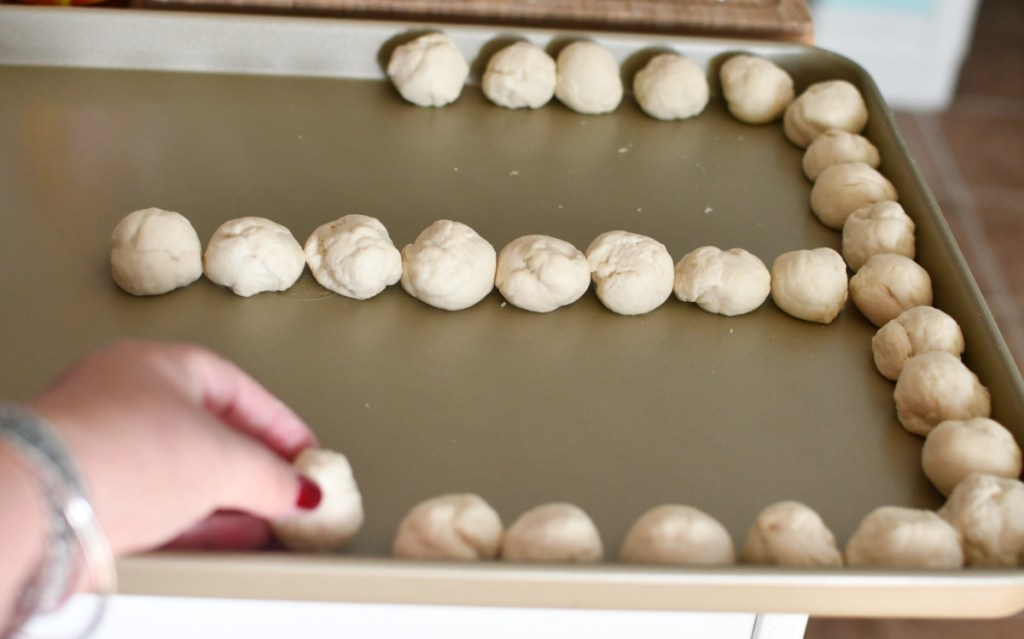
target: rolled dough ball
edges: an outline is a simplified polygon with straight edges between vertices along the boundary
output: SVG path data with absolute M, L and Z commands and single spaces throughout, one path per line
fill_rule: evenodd
M 860 161 L 830 166 L 822 171 L 811 189 L 810 202 L 812 210 L 822 223 L 832 228 L 841 230 L 848 217 L 856 210 L 884 200 L 896 200 L 898 195 L 892 183 L 874 168 Z
M 888 253 L 900 255 L 912 259 L 916 256 L 915 225 L 899 203 L 887 199 L 855 210 L 847 218 L 843 226 L 842 245 L 842 254 L 851 270 L 857 272 L 871 256 L 879 254 Z
M 341 549 L 356 535 L 362 526 L 364 519 L 361 495 L 352 473 L 352 469 L 346 457 L 340 453 L 324 449 L 311 448 L 304 450 L 293 462 L 297 471 L 311 480 L 321 489 L 321 501 L 314 510 L 305 513 L 272 521 L 272 527 L 279 541 L 289 549 L 303 551 L 323 552 Z
M 134 295 L 156 295 L 165 293 L 192 283 L 202 275 L 203 270 L 200 241 L 196 232 L 188 220 L 179 213 L 152 208 L 131 212 L 117 224 L 112 232 L 111 269 L 113 278 L 120 288 Z
M 767 59 L 751 55 L 740 54 L 729 58 L 720 68 L 720 78 L 723 94 L 731 114 L 740 121 L 751 124 L 759 124 L 773 121 L 781 117 L 794 98 L 794 88 L 791 76 L 779 66 Z
M 635 315 L 647 313 L 662 305 L 672 293 L 674 280 L 674 266 L 673 261 L 665 246 L 650 237 L 619 230 L 606 232 L 595 238 L 588 248 L 586 254 L 598 298 L 610 310 L 625 315 Z
M 949 420 L 965 420 L 977 417 L 989 417 L 991 413 L 990 393 L 980 382 L 975 374 L 962 363 L 959 358 L 944 351 L 930 351 L 913 357 L 906 362 L 896 382 L 894 394 L 898 419 L 905 429 L 912 433 L 924 436 L 940 423 Z
M 549 503 L 531 509 L 520 515 L 507 529 L 501 551 L 502 558 L 509 561 L 558 563 L 562 562 L 585 563 L 595 563 L 603 560 L 603 546 L 598 530 L 588 515 L 577 506 L 567 503 Z
M 848 541 L 845 551 L 846 562 L 850 566 L 880 566 L 910 568 L 943 569 L 961 568 L 964 564 L 964 555 L 957 530 L 933 511 L 890 506 L 884 506 L 874 510 L 863 520 Z
M 925 474 L 940 492 L 947 496 L 958 483 L 972 473 L 976 473 L 1018 480 L 1022 471 L 1022 452 L 1012 433 L 993 419 L 981 417 L 967 420 L 951 420 L 940 423 L 927 435 L 922 451 L 922 466 Z
M 725 251 L 711 245 L 697 249 L 684 256 L 675 266 L 674 293 L 682 302 L 695 302 L 703 309 L 709 312 L 732 316 L 751 312 L 761 306 L 770 293 L 770 272 L 758 257 L 740 248 L 735 248 Z
M 876 169 L 880 166 L 880 154 L 877 148 L 866 138 L 856 133 L 851 133 L 841 129 L 829 129 L 814 139 L 807 148 L 802 160 L 802 166 L 805 174 L 813 183 L 824 169 L 834 165 L 857 162 L 866 164 Z
M 305 266 L 305 258 L 301 247 L 287 228 L 268 219 L 259 217 L 244 217 L 226 222 L 217 229 L 211 238 L 204 254 L 204 268 L 207 278 L 215 283 L 229 288 L 239 296 L 248 297 L 261 292 L 286 290 L 296 282 Z
M 786 109 L 783 120 L 785 134 L 790 141 L 800 147 L 805 148 L 819 136 L 829 129 L 839 129 L 854 133 L 861 133 L 869 119 L 866 105 L 858 89 L 846 80 L 829 80 L 810 85 Z
M 409 294 L 426 303 L 445 310 L 459 310 L 467 308 L 482 300 L 494 287 L 496 267 L 496 253 L 491 244 L 465 224 L 447 220 L 438 220 L 419 234 L 414 243 L 406 245 L 402 250 L 403 270 L 400 283 Z
M 641 515 L 628 532 L 620 550 L 620 561 L 631 563 L 688 565 L 723 565 L 735 563 L 735 553 L 732 539 L 724 526 L 711 516 L 691 506 L 667 504 L 655 507 Z
M 400 522 L 392 548 L 393 555 L 404 558 L 476 560 L 496 558 L 500 547 L 503 527 L 498 513 L 480 495 L 468 494 L 449 494 L 431 498 L 416 505 Z
M 375 296 L 389 286 L 398 282 L 402 274 L 402 258 L 384 226 L 378 219 L 364 215 L 350 214 L 318 227 L 308 238 L 304 247 L 305 258 L 316 281 L 329 290 L 351 298 L 362 300 Z
M 872 339 L 872 351 L 876 367 L 882 375 L 891 380 L 896 380 L 908 360 L 916 355 L 931 351 L 944 351 L 959 358 L 965 347 L 963 334 L 956 320 L 940 310 L 930 306 L 919 306 L 905 311 L 879 329 Z
M 568 45 L 558 54 L 556 69 L 557 77 L 555 95 L 564 105 L 575 111 L 585 114 L 599 114 L 611 112 L 620 104 L 623 94 L 623 87 L 619 72 L 618 63 L 609 51 L 596 43 L 585 41 L 578 41 Z
M 746 563 L 794 566 L 841 566 L 843 562 L 842 554 L 837 547 L 834 535 L 817 513 L 807 505 L 794 501 L 781 501 L 768 506 L 759 513 L 746 538 L 741 554 L 741 560 Z
M 937 512 L 958 530 L 961 536 L 968 566 L 1018 566 L 1024 563 L 1024 484 L 1017 480 L 978 474 L 971 474 L 955 486 L 944 506 Z
M 709 100 L 709 85 L 703 69 L 691 60 L 680 55 L 672 53 L 663 53 L 654 57 L 635 76 L 633 85 L 634 95 L 639 105 L 648 115 L 661 120 L 670 120 L 690 118 L 702 112 Z
M 889 254 L 879 254 L 871 257 L 850 279 L 850 294 L 857 308 L 876 326 L 881 326 L 913 307 L 931 305 L 933 298 L 931 280 L 926 270 L 910 258 L 901 255 Z
M 519 41 L 502 49 L 490 58 L 482 79 L 482 86 L 485 96 L 496 105 L 512 109 L 527 107 L 533 109 L 541 107 L 548 103 L 554 95 L 556 80 L 556 63 L 545 51 L 527 41 Z
M 848 283 L 845 263 L 839 253 L 830 248 L 822 247 L 814 249 L 790 251 L 777 257 L 771 268 L 771 293 L 773 301 L 780 309 L 796 318 L 825 324 L 831 323 L 843 309 L 848 297 Z
M 498 255 L 495 284 L 506 300 L 517 307 L 536 312 L 548 312 L 576 301 L 588 290 L 590 282 L 590 267 L 584 254 L 571 244 L 562 240 L 542 235 L 528 235 L 517 238 L 504 247 Z
M 469 72 L 469 67 L 461 52 L 449 37 L 441 33 L 428 33 L 395 48 L 387 67 L 387 75 L 405 100 L 422 107 L 441 107 L 453 102 L 459 97 Z

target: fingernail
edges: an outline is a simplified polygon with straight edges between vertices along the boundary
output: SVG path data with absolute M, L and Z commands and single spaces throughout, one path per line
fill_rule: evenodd
M 299 489 L 296 501 L 296 506 L 302 510 L 313 510 L 318 506 L 322 498 L 322 492 L 318 485 L 308 478 L 300 475 L 299 478 Z

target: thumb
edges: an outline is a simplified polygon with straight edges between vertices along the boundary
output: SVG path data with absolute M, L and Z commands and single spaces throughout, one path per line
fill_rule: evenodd
M 259 442 L 241 433 L 225 430 L 225 435 L 237 441 L 228 447 L 231 462 L 226 466 L 219 484 L 217 510 L 239 510 L 264 519 L 275 519 L 294 515 L 300 512 L 299 500 L 303 490 L 303 482 L 295 468 L 287 461 Z

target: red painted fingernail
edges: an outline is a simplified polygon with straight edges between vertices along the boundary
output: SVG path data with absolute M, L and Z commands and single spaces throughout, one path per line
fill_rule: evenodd
M 295 505 L 300 509 L 305 510 L 313 510 L 318 506 L 322 498 L 322 492 L 318 485 L 308 478 L 300 475 L 299 478 L 299 490 Z

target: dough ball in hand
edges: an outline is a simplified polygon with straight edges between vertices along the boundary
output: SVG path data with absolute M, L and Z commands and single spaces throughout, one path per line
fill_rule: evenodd
M 545 51 L 527 41 L 519 41 L 500 50 L 490 58 L 482 78 L 482 86 L 485 96 L 496 105 L 510 109 L 527 108 L 535 109 L 543 106 L 550 101 L 554 94 L 556 82 L 556 63 Z
M 811 190 L 810 201 L 812 210 L 822 223 L 831 228 L 841 230 L 849 216 L 856 210 L 880 201 L 897 199 L 897 191 L 890 181 L 875 169 L 861 161 L 830 166 L 822 171 Z
M 266 291 L 282 291 L 291 287 L 301 274 L 306 262 L 301 247 L 287 228 L 268 219 L 259 217 L 244 217 L 226 222 L 217 229 L 211 238 L 204 254 L 204 268 L 207 278 L 215 283 L 229 288 L 237 295 L 247 297 Z
M 863 520 L 848 541 L 845 551 L 846 564 L 850 566 L 878 566 L 908 568 L 943 569 L 954 569 L 964 566 L 964 556 L 958 531 L 940 516 L 932 511 L 890 506 L 883 506 L 873 511 Z
M 722 565 L 735 563 L 735 551 L 731 537 L 722 524 L 706 513 L 690 506 L 669 504 L 656 507 L 641 515 L 628 532 L 620 550 L 620 561 L 630 563 L 691 565 Z
M 472 560 L 491 559 L 497 556 L 501 542 L 503 526 L 498 513 L 480 496 L 468 493 L 443 495 L 418 503 L 400 522 L 392 547 L 392 555 L 403 558 Z
M 481 301 L 494 287 L 496 268 L 496 252 L 490 243 L 465 224 L 447 220 L 439 220 L 421 232 L 414 242 L 405 246 L 401 252 L 403 263 L 402 286 L 412 296 L 440 309 L 455 311 L 467 308 Z
M 588 290 L 590 282 L 590 269 L 585 255 L 570 243 L 552 237 L 540 235 L 528 235 L 513 240 L 498 253 L 495 283 L 504 298 L 517 307 L 536 312 L 548 312 L 576 301 Z
M 877 147 L 866 138 L 859 134 L 850 132 L 840 129 L 829 129 L 814 139 L 807 148 L 802 159 L 802 167 L 805 174 L 812 182 L 816 181 L 823 170 L 833 165 L 858 162 L 866 164 L 871 167 L 877 169 L 880 165 L 881 158 Z
M 689 118 L 697 115 L 703 111 L 709 99 L 709 86 L 703 69 L 691 60 L 680 55 L 672 53 L 663 53 L 654 57 L 635 76 L 633 85 L 635 98 L 640 106 L 648 115 L 661 120 L 672 120 Z
M 894 396 L 898 419 L 905 429 L 912 433 L 925 436 L 940 423 L 949 420 L 965 420 L 977 417 L 989 417 L 991 413 L 990 393 L 980 382 L 977 376 L 964 365 L 959 358 L 944 351 L 931 351 L 916 356 L 907 361 L 896 382 Z
M 928 433 L 922 451 L 922 466 L 925 474 L 940 492 L 948 496 L 956 485 L 970 474 L 976 473 L 1011 479 L 1019 479 L 1022 469 L 1022 452 L 1012 433 L 993 419 L 980 417 L 967 420 L 951 420 L 942 422 Z
M 196 232 L 189 221 L 181 214 L 156 208 L 149 208 L 130 213 L 117 224 L 112 233 L 111 265 L 112 277 L 120 288 L 127 292 L 137 296 L 163 294 L 192 283 L 202 275 L 203 270 L 200 241 Z
M 829 129 L 838 129 L 860 134 L 869 119 L 866 105 L 858 89 L 850 82 L 843 80 L 831 80 L 812 84 L 787 107 L 783 118 L 784 132 L 788 139 L 799 147 L 806 148 L 819 136 Z
M 857 308 L 876 326 L 881 326 L 897 317 L 905 311 L 918 306 L 927 306 L 932 304 L 933 298 L 931 280 L 926 270 L 909 257 L 893 254 L 878 254 L 870 258 L 850 280 L 850 294 Z
M 507 529 L 500 554 L 504 560 L 518 562 L 573 563 L 595 563 L 603 560 L 603 546 L 598 530 L 588 515 L 577 506 L 566 503 L 549 503 L 530 509 L 519 516 Z
M 578 41 L 568 45 L 558 54 L 556 66 L 557 77 L 555 95 L 566 107 L 583 114 L 601 114 L 613 111 L 619 104 L 623 96 L 623 87 L 619 72 L 618 63 L 609 51 L 596 43 L 585 41 Z
M 402 274 L 402 258 L 384 226 L 378 219 L 353 213 L 318 227 L 308 238 L 304 247 L 305 256 L 315 280 L 327 289 L 345 296 L 360 300 L 368 299 L 382 292 L 385 288 L 398 282 Z
M 675 266 L 674 293 L 682 302 L 694 302 L 705 311 L 731 316 L 748 313 L 761 306 L 770 293 L 770 272 L 758 257 L 740 248 L 735 248 L 725 251 L 712 246 L 705 246 L 686 254 Z
M 960 532 L 968 566 L 986 566 L 990 567 L 1017 566 L 1024 564 L 1024 484 L 1016 479 L 1010 479 L 981 474 L 971 474 L 956 485 L 939 514 Z
M 311 480 L 321 489 L 321 500 L 314 510 L 299 515 L 274 520 L 272 524 L 276 537 L 287 548 L 300 551 L 324 552 L 342 549 L 356 535 L 362 526 L 364 519 L 361 495 L 354 478 L 350 464 L 343 454 L 324 449 L 311 448 L 304 451 L 295 459 L 294 464 L 297 471 Z
M 851 270 L 857 272 L 869 258 L 875 255 L 888 253 L 900 255 L 912 259 L 916 256 L 915 224 L 897 201 L 884 200 L 855 210 L 847 218 L 843 225 L 842 244 L 842 254 Z
M 830 248 L 821 247 L 816 249 L 791 251 L 777 257 L 771 268 L 771 293 L 774 303 L 787 314 L 800 319 L 825 324 L 831 323 L 839 314 L 845 305 L 848 295 L 848 283 L 845 263 L 839 253 Z
M 768 506 L 759 513 L 748 534 L 741 553 L 741 560 L 746 563 L 793 566 L 841 566 L 844 560 L 837 546 L 834 535 L 817 513 L 807 505 L 794 501 L 781 501 Z
M 905 311 L 881 327 L 872 338 L 872 351 L 876 367 L 882 375 L 891 380 L 896 381 L 906 362 L 914 356 L 931 351 L 945 351 L 956 357 L 960 357 L 965 347 L 963 334 L 956 320 L 941 310 L 930 306 L 918 306 Z
M 773 121 L 781 117 L 794 98 L 794 87 L 792 78 L 785 70 L 769 60 L 756 56 L 741 54 L 729 58 L 720 68 L 720 78 L 723 94 L 730 112 L 736 119 L 749 124 L 759 124 Z
M 459 49 L 449 37 L 441 33 L 429 33 L 397 47 L 392 54 L 387 67 L 387 75 L 405 100 L 422 107 L 441 107 L 458 100 L 469 72 L 469 66 Z
M 595 238 L 588 248 L 586 254 L 598 298 L 610 310 L 623 315 L 638 315 L 652 311 L 663 304 L 672 293 L 674 281 L 674 265 L 671 256 L 664 245 L 649 237 L 621 230 L 606 232 Z

